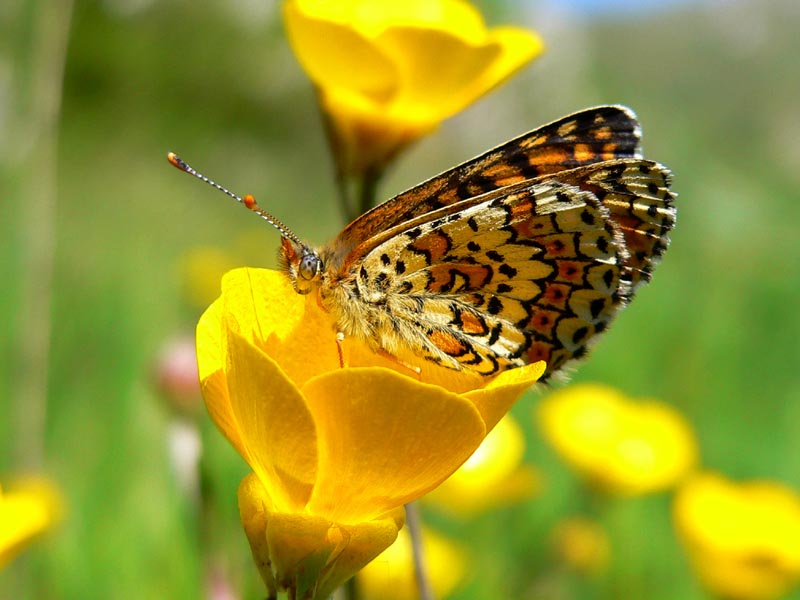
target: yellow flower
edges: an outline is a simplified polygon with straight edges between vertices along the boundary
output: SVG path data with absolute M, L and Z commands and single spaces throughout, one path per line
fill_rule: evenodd
M 290 42 L 301 64 L 318 89 L 322 108 L 329 117 L 340 170 L 344 174 L 362 173 L 370 169 L 379 170 L 405 145 L 434 129 L 440 122 L 458 112 L 501 83 L 542 52 L 544 44 L 534 32 L 510 26 L 489 29 L 478 11 L 467 2 L 459 0 L 342 0 L 335 2 L 324 0 L 288 0 L 283 7 Z
M 357 579 L 360 592 L 366 600 L 416 600 L 419 596 L 414 570 L 411 543 L 408 535 L 404 529 L 398 536 L 395 542 L 359 572 Z M 450 541 L 430 530 L 422 528 L 422 547 L 426 573 L 434 595 L 438 598 L 445 598 L 455 589 L 465 576 L 466 562 L 463 552 Z
M 550 394 L 538 407 L 538 420 L 545 436 L 564 460 L 591 482 L 608 491 L 623 494 L 639 494 L 666 489 L 674 485 L 693 468 L 697 460 L 697 446 L 692 430 L 683 417 L 673 407 L 654 400 L 632 401 L 613 388 L 597 384 L 577 384 Z
M 583 517 L 572 517 L 561 521 L 556 525 L 551 534 L 551 542 L 554 552 L 561 561 L 573 569 L 583 574 L 593 574 L 603 570 L 607 566 L 611 552 L 609 539 L 605 531 L 598 523 Z
M 223 274 L 242 263 L 235 257 L 220 249 L 212 247 L 197 247 L 189 250 L 182 256 L 179 265 L 179 272 L 181 276 L 183 289 L 183 296 L 191 307 L 205 308 L 219 295 L 219 282 Z
M 32 539 L 52 526 L 61 515 L 61 501 L 57 491 L 47 481 L 30 479 L 17 484 L 13 490 L 5 493 L 0 488 L 0 569 L 4 566 Z
M 717 596 L 740 600 L 766 600 L 782 596 L 800 581 L 800 495 L 777 482 L 755 481 L 741 484 L 732 482 L 717 474 L 704 473 L 689 480 L 679 491 L 675 499 L 673 510 L 674 520 L 694 568 L 704 585 Z
M 419 379 L 410 375 L 409 368 L 370 352 L 366 346 L 347 338 L 340 347 L 346 368 L 341 368 L 339 349 L 331 322 L 312 296 L 298 295 L 282 272 L 256 269 L 237 269 L 223 277 L 221 297 L 201 316 L 197 332 L 198 363 L 202 390 L 210 414 L 224 435 L 254 470 L 254 475 L 242 481 L 239 496 L 243 523 L 268 590 L 293 589 L 299 598 L 324 597 L 388 546 L 402 523 L 402 506 L 430 491 L 463 464 L 512 404 L 543 372 L 543 362 L 506 372 L 488 383 L 478 377 L 432 366 L 424 368 Z
M 525 447 L 524 435 L 519 425 L 510 415 L 506 415 L 483 441 L 481 445 L 469 459 L 450 477 L 440 486 L 426 496 L 425 500 L 442 506 L 463 517 L 469 517 L 491 508 L 530 498 L 541 486 L 538 473 L 531 467 L 523 463 Z

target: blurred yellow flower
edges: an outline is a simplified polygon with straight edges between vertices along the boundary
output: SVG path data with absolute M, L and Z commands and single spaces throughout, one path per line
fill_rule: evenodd
M 12 490 L 4 493 L 0 488 L 0 568 L 4 567 L 21 549 L 35 537 L 50 528 L 60 517 L 62 510 L 62 503 L 59 493 L 49 482 L 39 479 L 27 479 L 17 483 Z
M 698 452 L 695 437 L 688 423 L 673 407 L 654 400 L 633 401 L 611 387 L 595 384 L 576 384 L 550 394 L 538 407 L 538 421 L 546 438 L 567 463 L 594 484 L 609 492 L 624 494 L 639 494 L 666 489 L 675 485 L 696 465 Z
M 691 562 L 702 583 L 717 596 L 737 600 L 765 600 L 781 597 L 800 581 L 800 495 L 780 483 L 765 481 L 734 483 L 717 474 L 704 473 L 689 480 L 679 491 L 674 501 L 673 514 L 677 530 L 687 550 Z
M 299 61 L 318 89 L 321 106 L 329 118 L 340 173 L 349 174 L 381 169 L 404 146 L 435 128 L 442 120 L 455 114 L 504 81 L 543 51 L 543 43 L 535 33 L 515 26 L 487 28 L 481 14 L 469 3 L 461 0 L 408 0 L 401 2 L 386 0 L 288 0 L 284 5 L 285 20 L 290 42 Z
M 243 481 L 239 495 L 242 520 L 263 579 L 271 593 L 278 589 L 293 589 L 298 597 L 324 597 L 391 544 L 402 521 L 402 506 L 430 491 L 456 470 L 470 456 L 523 391 L 542 375 L 543 362 L 505 372 L 491 381 L 431 365 L 424 367 L 419 379 L 410 376 L 407 367 L 377 355 L 355 340 L 346 339 L 340 347 L 346 368 L 340 367 L 340 354 L 330 320 L 312 295 L 297 295 L 285 275 L 274 270 L 237 269 L 223 277 L 221 297 L 201 316 L 197 332 L 198 365 L 203 395 L 214 422 L 256 473 Z
M 179 271 L 181 276 L 183 295 L 190 306 L 205 309 L 219 294 L 219 281 L 225 273 L 241 264 L 233 255 L 221 249 L 213 247 L 194 247 L 184 253 L 179 262 Z
M 610 556 L 610 544 L 607 533 L 598 523 L 583 517 L 572 517 L 561 521 L 555 526 L 551 534 L 551 544 L 554 552 L 559 560 L 576 571 L 583 574 L 593 574 L 601 571 L 607 566 Z
M 360 593 L 365 600 L 415 600 L 420 596 L 415 577 L 411 544 L 407 531 L 403 529 L 398 536 L 395 542 L 359 572 L 357 579 Z M 461 583 L 466 573 L 467 561 L 461 549 L 447 539 L 424 527 L 422 533 L 422 552 L 425 562 L 426 575 L 436 598 L 445 598 Z
M 468 460 L 441 485 L 426 496 L 425 500 L 444 507 L 462 517 L 469 517 L 492 508 L 530 498 L 539 491 L 541 484 L 539 474 L 531 467 L 523 463 L 525 447 L 524 435 L 519 425 L 510 415 L 506 415 L 489 434 Z

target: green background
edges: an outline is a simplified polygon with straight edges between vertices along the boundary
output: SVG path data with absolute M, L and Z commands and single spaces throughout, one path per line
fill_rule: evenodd
M 0 572 L 0 599 L 201 598 L 210 566 L 222 571 L 243 599 L 264 596 L 239 522 L 234 490 L 247 468 L 202 413 L 206 505 L 199 510 L 180 493 L 169 466 L 166 437 L 174 416 L 153 385 L 152 369 L 160 347 L 172 336 L 191 332 L 201 309 L 186 303 L 178 264 L 188 250 L 211 246 L 233 253 L 241 264 L 275 266 L 278 234 L 219 194 L 169 168 L 164 154 L 173 149 L 202 171 L 241 193 L 250 193 L 309 242 L 325 242 L 340 230 L 331 166 L 311 86 L 287 46 L 276 2 L 76 1 L 68 25 L 53 2 L 9 2 L 0 12 L 0 320 L 0 483 L 5 484 L 37 463 L 62 489 L 69 509 L 61 526 Z M 799 15 L 792 1 L 691 4 L 670 10 L 591 15 L 539 3 L 479 4 L 492 24 L 517 22 L 541 31 L 549 53 L 507 84 L 404 153 L 381 187 L 379 197 L 391 195 L 526 130 L 589 105 L 620 102 L 635 109 L 643 125 L 645 154 L 672 167 L 680 214 L 672 245 L 656 275 L 573 376 L 573 381 L 603 381 L 637 397 L 655 397 L 675 405 L 696 428 L 704 466 L 738 479 L 772 478 L 800 488 L 800 321 L 797 306 L 800 295 L 800 113 L 797 108 Z M 531 391 L 513 410 L 528 432 L 528 459 L 544 473 L 546 485 L 541 497 L 464 522 L 433 515 L 438 525 L 475 552 L 472 576 L 453 598 L 701 598 L 671 525 L 669 493 L 592 506 L 611 538 L 613 557 L 607 573 L 588 581 L 554 568 L 547 543 L 552 524 L 590 504 L 579 483 L 544 444 L 530 419 L 538 394 Z M 53 129 L 47 129 L 37 108 L 59 97 L 38 87 L 39 80 L 58 88 L 57 65 L 64 61 L 62 109 Z M 28 386 L 47 383 L 46 417 L 41 435 L 26 425 L 38 408 Z M 24 347 L 49 327 L 47 362 L 34 351 L 34 372 L 25 371 Z M 53 244 L 52 273 L 28 257 Z M 57 50 L 59 35 L 70 27 L 65 59 Z M 47 49 L 53 43 L 56 75 L 48 75 Z

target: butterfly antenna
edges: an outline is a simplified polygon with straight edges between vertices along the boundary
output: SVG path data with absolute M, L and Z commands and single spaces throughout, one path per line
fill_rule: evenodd
M 168 161 L 175 167 L 182 171 L 194 176 L 224 193 L 258 215 L 273 226 L 280 232 L 281 236 L 289 239 L 302 247 L 307 247 L 294 233 L 279 220 L 259 206 L 253 196 L 248 194 L 243 197 L 237 195 L 202 174 L 198 172 L 173 152 L 169 152 L 167 156 Z

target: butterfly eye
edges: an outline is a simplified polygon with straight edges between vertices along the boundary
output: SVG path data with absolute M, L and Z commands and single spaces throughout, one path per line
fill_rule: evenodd
M 303 255 L 298 266 L 298 275 L 303 279 L 307 281 L 311 281 L 317 278 L 322 268 L 322 263 L 320 258 L 313 250 Z

